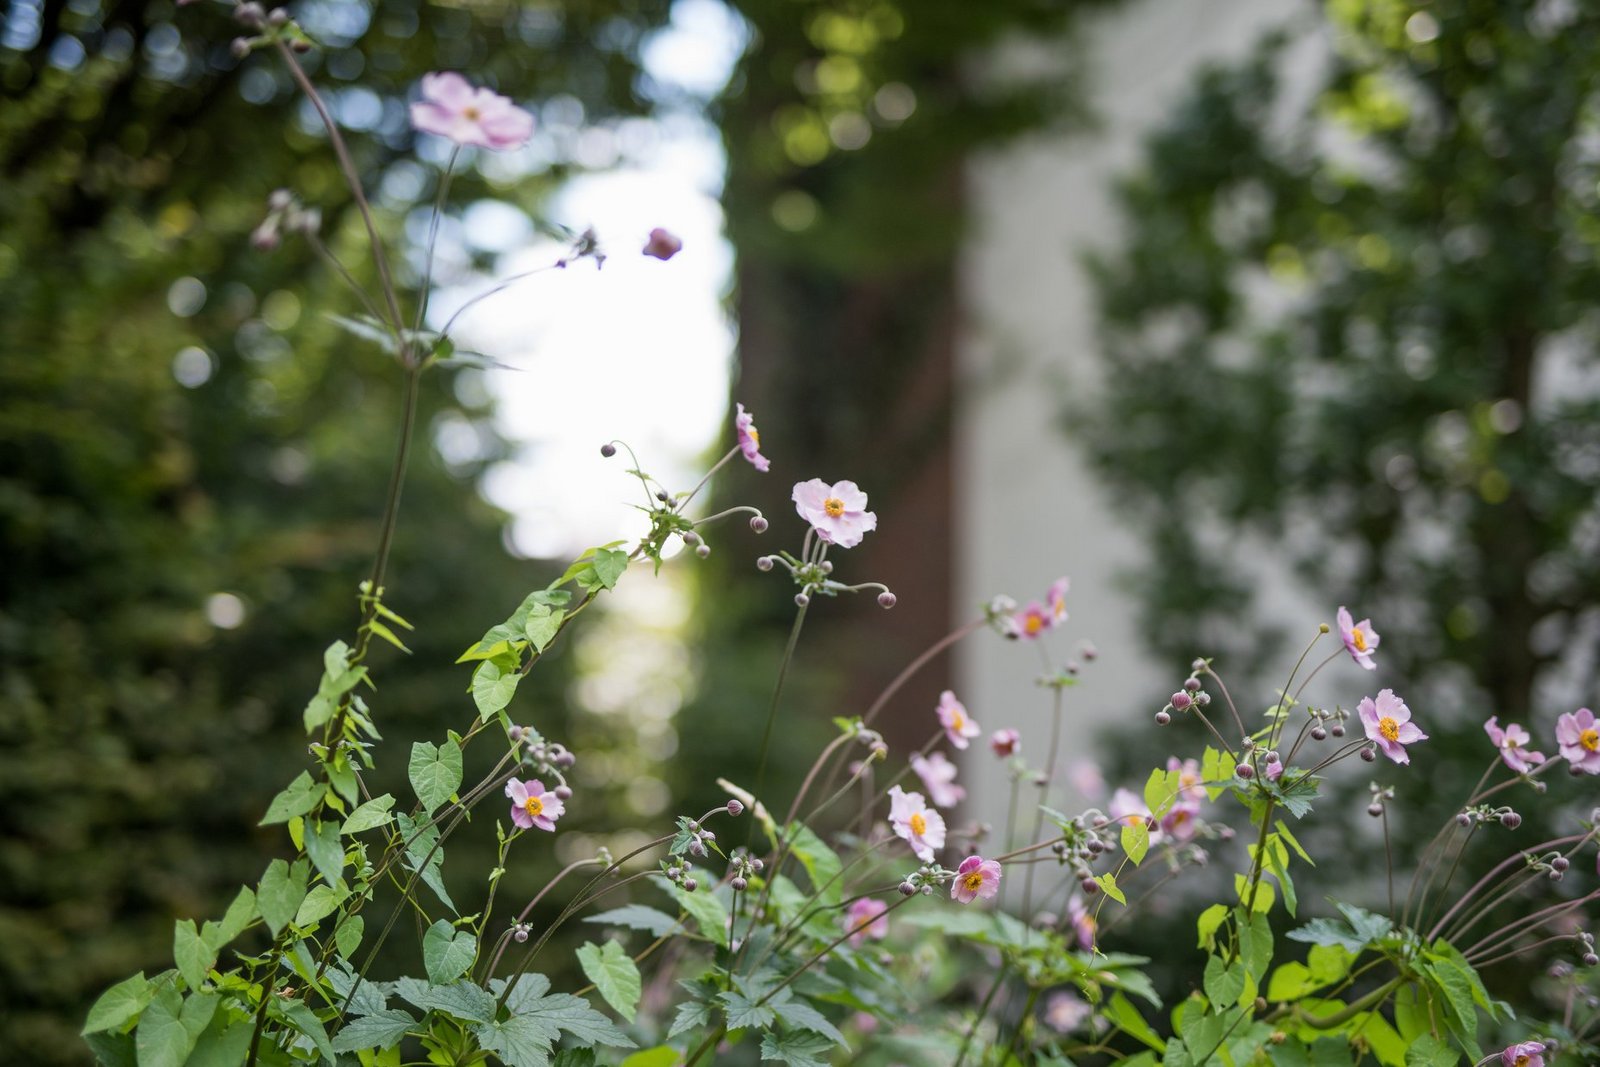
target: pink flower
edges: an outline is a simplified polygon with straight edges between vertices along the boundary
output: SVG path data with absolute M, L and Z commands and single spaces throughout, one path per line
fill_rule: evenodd
M 1498 716 L 1493 716 L 1485 723 L 1484 728 L 1490 739 L 1500 750 L 1501 757 L 1505 765 L 1520 775 L 1526 773 L 1544 762 L 1546 758 L 1542 753 L 1525 749 L 1526 743 L 1532 739 L 1530 735 L 1521 725 L 1511 724 L 1502 730 L 1498 725 Z
M 1264 775 L 1268 781 L 1276 782 L 1281 779 L 1285 769 L 1280 759 L 1275 758 L 1268 761 L 1264 769 Z
M 794 485 L 792 497 L 799 515 L 809 523 L 823 541 L 845 548 L 858 546 L 866 532 L 876 529 L 877 519 L 875 513 L 865 510 L 868 498 L 853 481 L 843 481 L 830 485 L 818 478 Z
M 1091 951 L 1095 944 L 1097 929 L 1096 920 L 1087 908 L 1081 896 L 1075 893 L 1067 902 L 1068 917 L 1075 934 L 1079 948 L 1084 951 Z
M 931 862 L 936 851 L 945 845 L 946 825 L 938 812 L 928 807 L 921 793 L 905 793 L 898 785 L 890 788 L 891 807 L 890 820 L 894 832 L 909 843 L 914 853 L 925 862 Z
M 881 939 L 887 936 L 889 925 L 887 917 L 888 905 L 874 897 L 864 897 L 851 903 L 843 916 L 843 926 L 846 931 L 853 931 L 848 940 L 851 947 L 858 947 L 867 939 Z
M 1190 802 L 1197 805 L 1208 799 L 1199 762 L 1193 759 L 1180 760 L 1175 756 L 1170 756 L 1166 764 L 1166 769 L 1170 772 L 1175 771 L 1179 772 L 1179 796 L 1181 802 Z
M 1045 606 L 1035 600 L 1013 616 L 1010 622 L 1010 630 L 1014 636 L 1025 639 L 1035 639 L 1054 625 L 1053 616 Z
M 991 899 L 997 895 L 1002 872 L 1000 862 L 992 860 L 983 860 L 980 856 L 972 855 L 962 861 L 952 883 L 951 898 L 965 904 L 971 903 L 975 899 Z
M 1046 594 L 1046 604 L 1050 612 L 1053 625 L 1059 625 L 1067 620 L 1068 614 L 1065 603 L 1065 597 L 1070 588 L 1070 582 L 1068 578 L 1063 576 L 1050 585 Z
M 1086 1001 L 1066 990 L 1056 990 L 1048 996 L 1042 1018 L 1047 1026 L 1059 1033 L 1065 1034 L 1077 1029 L 1092 1013 L 1092 1009 Z
M 760 472 L 768 472 L 770 465 L 769 460 L 760 453 L 760 435 L 753 422 L 753 415 L 746 411 L 742 404 L 736 404 L 736 418 L 735 423 L 738 446 L 745 459 Z
M 539 780 L 519 781 L 513 778 L 505 786 L 505 795 L 512 801 L 511 816 L 513 823 L 521 829 L 538 828 L 547 831 L 555 831 L 555 822 L 564 812 L 564 802 L 553 792 L 547 792 Z
M 474 88 L 459 73 L 439 72 L 423 75 L 421 91 L 423 100 L 411 105 L 411 122 L 417 130 L 446 137 L 459 145 L 498 149 L 518 148 L 528 140 L 533 130 L 533 115 L 487 88 Z
M 1160 825 L 1162 834 L 1178 842 L 1191 841 L 1198 829 L 1198 805 L 1181 801 L 1168 811 L 1161 820 Z
M 657 227 L 651 230 L 647 242 L 642 250 L 642 254 L 664 261 L 669 260 L 682 249 L 682 240 L 665 229 Z
M 1372 628 L 1369 618 L 1354 624 L 1351 613 L 1342 605 L 1337 611 L 1336 620 L 1340 636 L 1346 648 L 1357 663 L 1368 670 L 1376 669 L 1372 654 L 1377 648 L 1381 639 Z
M 1129 826 L 1144 825 L 1149 827 L 1152 820 L 1151 812 L 1142 799 L 1126 788 L 1119 788 L 1113 794 L 1108 804 L 1108 813 L 1113 821 Z M 1152 838 L 1155 832 L 1152 828 Z
M 1504 1050 L 1500 1057 L 1503 1067 L 1546 1067 L 1543 1056 L 1547 1047 L 1541 1042 L 1534 1041 L 1516 1044 Z
M 1104 777 L 1097 765 L 1092 761 L 1084 759 L 1076 759 L 1068 766 L 1068 778 L 1074 789 L 1090 800 L 1095 800 L 1104 794 L 1106 786 Z
M 913 755 L 910 761 L 910 767 L 920 778 L 933 805 L 942 808 L 953 807 L 966 797 L 966 790 L 954 782 L 959 769 L 940 752 L 936 752 L 925 758 L 919 754 Z
M 1556 733 L 1561 756 L 1575 768 L 1589 774 L 1600 774 L 1600 728 L 1592 711 L 1581 707 L 1577 712 L 1561 715 L 1558 719 Z
M 977 723 L 971 719 L 962 703 L 957 699 L 953 691 L 947 690 L 942 693 L 936 712 L 950 742 L 955 748 L 965 750 L 969 745 L 969 739 L 981 735 L 981 729 Z
M 1020 734 L 1016 729 L 1006 728 L 995 731 L 991 736 L 989 743 L 992 750 L 998 758 L 1007 758 L 1016 754 L 1020 748 Z
M 1375 742 L 1385 755 L 1398 764 L 1409 765 L 1409 757 L 1403 746 L 1429 739 L 1411 720 L 1411 711 L 1390 689 L 1383 689 L 1375 699 L 1363 697 L 1357 708 L 1367 738 Z

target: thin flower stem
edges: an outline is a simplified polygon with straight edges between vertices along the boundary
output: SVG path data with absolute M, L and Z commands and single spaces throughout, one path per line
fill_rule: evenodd
M 740 453 L 740 448 L 736 445 L 725 454 L 704 474 L 700 480 L 680 502 L 677 509 L 681 512 L 690 503 L 703 487 L 707 484 L 714 474 Z
M 404 321 L 382 241 L 369 203 L 343 137 L 325 103 L 291 50 L 280 38 L 273 42 L 293 79 L 312 104 L 324 126 L 342 172 L 351 191 L 366 228 L 381 285 L 390 313 L 390 323 L 399 342 L 405 347 L 401 336 Z
M 352 290 L 361 301 L 369 314 L 380 323 L 384 322 L 384 316 L 365 289 L 315 232 L 307 232 L 304 236 L 310 245 Z
M 1327 631 L 1321 628 L 1303 650 L 1291 671 L 1289 678 L 1282 689 L 1279 707 L 1280 714 L 1273 723 L 1268 738 L 1268 748 L 1276 748 L 1281 731 L 1282 725 L 1289 710 L 1288 703 L 1294 699 L 1289 696 L 1289 691 L 1293 684 L 1295 676 L 1313 647 Z M 1240 722 L 1241 735 L 1244 735 L 1242 722 Z M 1234 717 L 1238 718 L 1236 710 Z M 1230 699 L 1229 704 L 1233 706 Z
M 1388 914 L 1392 921 L 1396 914 L 1394 891 L 1394 869 L 1391 838 L 1387 817 L 1387 806 L 1380 803 L 1380 815 L 1384 838 L 1386 869 L 1386 878 L 1388 901 Z
M 772 733 L 786 675 L 794 655 L 809 605 L 803 603 L 798 608 L 778 671 L 768 709 L 755 779 L 754 798 L 759 804 L 763 787 Z M 756 821 L 752 818 L 746 844 L 753 838 Z
M 1467 829 L 1467 833 L 1456 849 L 1449 870 L 1440 886 L 1441 893 L 1447 890 L 1451 883 L 1473 835 L 1479 826 L 1475 821 Z M 1438 872 L 1440 864 L 1436 862 L 1421 895 L 1418 899 L 1416 918 L 1419 923 L 1423 922 L 1427 913 L 1428 898 L 1432 891 L 1434 879 Z M 1409 911 L 1410 900 L 1408 895 L 1407 906 L 1407 914 L 1402 925 L 1409 925 L 1410 917 Z M 1451 826 L 1457 825 L 1452 821 Z
M 513 925 L 522 923 L 544 896 L 568 875 L 582 867 L 599 863 L 598 859 L 590 858 L 573 862 L 561 870 L 543 887 L 536 894 L 522 910 L 514 921 Z M 486 983 L 493 974 L 503 954 L 506 938 L 503 937 L 500 944 L 479 981 L 480 985 Z
M 1053 689 L 1051 736 L 1046 762 L 1043 769 L 1044 781 L 1035 814 L 1035 821 L 1030 837 L 1037 839 L 1043 827 L 1045 801 L 1049 798 L 1055 774 L 1058 755 L 1062 712 L 1063 692 L 1059 686 Z M 1022 919 L 1025 924 L 1030 922 L 1034 877 L 1035 871 L 1030 866 L 1024 881 L 1022 909 Z
M 1205 667 L 1204 672 L 1216 681 L 1239 731 L 1241 738 L 1248 736 L 1248 732 L 1244 727 L 1236 706 L 1221 676 L 1211 668 L 1209 664 Z M 1232 747 L 1224 743 L 1224 747 L 1232 754 Z
M 1532 771 L 1516 774 L 1511 778 L 1492 787 L 1473 797 L 1468 802 L 1468 806 L 1482 802 L 1487 799 L 1526 780 L 1534 779 L 1560 763 L 1560 759 L 1551 759 L 1546 761 Z
M 807 960 L 798 968 L 756 1002 L 755 1008 L 766 1003 L 839 945 L 852 936 L 864 930 L 875 922 L 912 900 L 916 896 L 905 896 L 890 904 L 883 912 L 865 919 L 849 929 Z
M 786 826 L 794 821 L 805 796 L 814 782 L 821 768 L 837 749 L 854 738 L 852 734 L 842 733 L 826 746 L 813 763 L 792 801 L 784 821 Z M 807 822 L 811 821 L 808 815 Z
M 875 699 L 863 716 L 863 725 L 870 725 L 889 700 L 915 675 L 934 658 L 986 624 L 986 619 L 978 618 L 959 626 L 920 654 L 905 667 Z
M 1562 901 L 1544 908 L 1520 919 L 1515 920 L 1498 930 L 1489 933 L 1463 952 L 1464 956 L 1470 960 L 1481 957 L 1491 950 L 1509 943 L 1517 937 L 1531 932 L 1539 926 L 1574 910 L 1600 895 L 1600 890 L 1594 890 L 1581 897 Z
M 414 331 L 420 332 L 423 327 L 431 295 L 432 274 L 438 233 L 443 210 L 454 173 L 454 168 L 462 147 L 457 144 L 452 147 L 451 153 L 442 174 L 430 221 L 425 254 L 424 270 L 421 285 L 418 291 L 417 308 Z
M 1416 892 L 1418 882 L 1436 847 L 1441 847 L 1444 841 L 1453 831 L 1457 825 L 1456 818 L 1452 815 L 1424 849 L 1413 875 L 1407 896 L 1404 924 L 1409 924 L 1412 910 L 1412 899 Z M 1468 795 L 1468 803 L 1462 807 L 1470 807 L 1471 797 L 1481 790 L 1500 761 L 1497 757 L 1490 761 L 1489 765 Z M 1428 882 L 1423 886 L 1423 899 L 1430 892 L 1434 877 L 1437 873 L 1436 862 L 1431 870 Z M 1418 904 L 1418 916 L 1420 921 L 1421 905 Z
M 1570 934 L 1557 934 L 1506 952 L 1488 959 L 1474 959 L 1469 957 L 1469 961 L 1475 968 L 1480 970 L 1511 959 L 1547 945 L 1558 942 L 1576 940 L 1576 935 Z
M 1562 847 L 1585 841 L 1594 835 L 1594 830 L 1583 834 L 1566 836 L 1542 843 L 1528 850 L 1520 850 L 1498 864 L 1483 876 L 1439 919 L 1427 934 L 1427 941 L 1433 941 L 1451 920 L 1494 878 L 1508 867 L 1523 859 L 1528 853 L 1537 854 L 1552 848 Z
M 537 275 L 560 269 L 559 262 L 524 271 L 506 278 L 483 292 L 472 297 L 462 304 L 449 318 L 439 332 L 441 338 L 449 336 L 452 328 L 463 314 L 485 300 L 504 291 L 518 282 Z

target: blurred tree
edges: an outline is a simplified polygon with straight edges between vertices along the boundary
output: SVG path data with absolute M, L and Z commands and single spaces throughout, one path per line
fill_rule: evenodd
M 267 257 L 246 240 L 273 188 L 288 185 L 326 213 L 327 242 L 369 282 L 363 240 L 322 133 L 270 55 L 236 63 L 225 4 L 10 2 L 0 32 L 0 296 L 7 313 L 0 362 L 0 926 L 0 1043 L 11 1061 L 53 1065 L 88 1059 L 76 1035 L 86 1004 L 111 980 L 170 965 L 173 918 L 217 916 L 240 882 L 256 878 L 282 838 L 253 828 L 267 799 L 304 763 L 300 710 L 316 684 L 321 648 L 355 627 L 355 584 L 369 569 L 399 415 L 397 368 L 333 328 L 323 312 L 353 310 L 353 301 L 302 243 Z M 634 87 L 641 36 L 665 18 L 666 2 L 441 5 L 385 0 L 297 5 L 296 15 L 326 47 L 306 57 L 349 137 L 392 247 L 438 172 L 415 161 L 402 99 L 423 71 L 462 68 L 523 100 L 565 94 L 560 110 L 605 117 L 644 109 Z M 466 674 L 441 668 L 546 577 L 501 548 L 502 518 L 473 492 L 482 466 L 505 455 L 474 372 L 428 377 L 419 425 L 426 440 L 450 439 L 449 460 L 429 446 L 414 456 L 391 574 L 391 605 L 417 623 L 412 659 L 380 652 L 374 707 L 391 738 L 432 735 L 463 718 Z M 494 194 L 531 208 L 566 165 L 500 184 L 467 167 L 454 188 L 461 201 Z M 554 660 L 519 700 L 540 708 L 539 726 L 558 731 L 563 669 Z M 403 780 L 403 741 L 382 770 Z M 533 882 L 534 872 L 512 872 L 507 894 Z
M 1378 623 L 1385 677 L 1406 678 L 1412 700 L 1426 707 L 1485 707 L 1518 722 L 1549 709 L 1540 684 L 1560 703 L 1592 692 L 1600 643 L 1600 392 L 1594 386 L 1600 157 L 1594 150 L 1600 14 L 1588 5 L 1336 1 L 1323 8 L 1334 53 L 1310 101 L 1283 93 L 1284 38 L 1269 42 L 1251 63 L 1212 72 L 1149 145 L 1145 171 L 1122 188 L 1129 243 L 1097 264 L 1104 318 L 1105 405 L 1089 417 L 1084 438 L 1146 532 L 1154 563 L 1141 577 L 1148 629 L 1161 653 L 1181 664 L 1199 648 L 1258 666 L 1271 641 L 1250 625 L 1252 572 L 1241 566 L 1240 540 L 1274 545 L 1318 591 Z

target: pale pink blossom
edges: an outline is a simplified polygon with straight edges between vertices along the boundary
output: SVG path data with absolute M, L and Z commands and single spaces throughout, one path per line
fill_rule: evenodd
M 1503 729 L 1498 726 L 1498 716 L 1492 716 L 1483 726 L 1490 739 L 1500 751 L 1501 758 L 1507 767 L 1519 774 L 1527 773 L 1545 761 L 1546 757 L 1540 752 L 1529 750 L 1525 747 L 1532 737 L 1527 730 L 1517 724 L 1510 724 Z
M 981 728 L 969 715 L 965 707 L 956 697 L 953 691 L 947 690 L 942 693 L 936 713 L 949 741 L 955 748 L 964 750 L 969 747 L 969 740 L 981 734 Z
M 961 802 L 966 797 L 966 789 L 954 783 L 959 769 L 941 752 L 935 752 L 926 757 L 916 753 L 911 757 L 910 766 L 920 779 L 932 804 L 941 808 L 950 808 Z
M 1113 821 L 1129 826 L 1142 825 L 1151 828 L 1153 837 L 1156 829 L 1149 826 L 1153 820 L 1150 810 L 1145 804 L 1142 798 L 1125 788 L 1119 788 L 1113 794 L 1108 804 L 1108 813 Z
M 998 758 L 1007 758 L 1017 754 L 1020 749 L 1020 733 L 1014 728 L 1003 728 L 992 733 L 989 742 L 991 749 Z
M 1097 923 L 1081 896 L 1075 893 L 1067 901 L 1067 911 L 1070 924 L 1075 934 L 1078 946 L 1082 951 L 1090 951 L 1094 947 L 1097 931 Z
M 1161 834 L 1177 842 L 1185 842 L 1191 840 L 1198 831 L 1198 805 L 1185 801 L 1175 804 L 1162 818 L 1160 822 Z
M 422 100 L 411 105 L 410 113 L 412 124 L 418 131 L 444 136 L 459 145 L 498 149 L 518 148 L 532 135 L 534 116 L 487 88 L 475 88 L 460 74 L 453 72 L 439 72 L 423 75 L 421 88 Z
M 1558 718 L 1556 733 L 1561 756 L 1569 761 L 1571 766 L 1587 774 L 1600 774 L 1600 727 L 1593 712 L 1586 708 L 1580 708 L 1576 713 L 1563 714 Z
M 1505 1049 L 1501 1054 L 1500 1059 L 1503 1067 L 1545 1067 L 1544 1053 L 1546 1052 L 1546 1045 L 1540 1041 L 1518 1043 Z
M 1359 665 L 1369 670 L 1375 669 L 1373 654 L 1379 645 L 1380 637 L 1372 628 L 1370 619 L 1363 619 L 1358 623 L 1354 622 L 1351 613 L 1342 605 L 1337 611 L 1336 620 L 1341 639 L 1350 654 Z
M 1385 755 L 1398 764 L 1409 765 L 1409 757 L 1404 746 L 1429 739 L 1411 720 L 1411 711 L 1390 689 L 1383 689 L 1375 698 L 1363 697 L 1357 710 L 1367 738 L 1375 742 Z
M 921 793 L 906 793 L 898 786 L 892 786 L 889 793 L 891 803 L 890 822 L 895 833 L 907 841 L 916 855 L 925 862 L 931 862 L 937 850 L 945 845 L 946 827 L 942 816 L 928 805 Z
M 1166 765 L 1167 772 L 1177 771 L 1179 775 L 1179 800 L 1198 804 L 1208 799 L 1199 762 L 1193 759 L 1180 760 L 1175 756 L 1169 756 Z
M 868 939 L 878 940 L 887 936 L 889 927 L 887 916 L 888 905 L 875 897 L 864 897 L 850 903 L 843 917 L 843 928 L 847 931 L 853 931 L 848 938 L 850 946 L 858 947 Z
M 994 860 L 985 860 L 976 855 L 965 858 L 959 866 L 952 884 L 951 898 L 966 905 L 976 899 L 991 899 L 998 894 L 1002 871 L 1000 863 Z
M 832 485 L 816 478 L 794 485 L 792 499 L 800 516 L 808 522 L 823 541 L 845 548 L 857 546 L 866 533 L 876 529 L 877 519 L 875 513 L 865 510 L 869 498 L 851 481 L 840 481 Z
M 1042 1017 L 1047 1026 L 1059 1033 L 1065 1034 L 1077 1029 L 1094 1012 L 1089 1004 L 1081 998 L 1066 990 L 1056 990 L 1048 996 Z
M 1068 778 L 1074 789 L 1088 800 L 1095 800 L 1105 794 L 1106 784 L 1104 776 L 1097 764 L 1090 760 L 1079 758 L 1070 763 L 1068 767 Z
M 1017 637 L 1031 640 L 1037 638 L 1054 625 L 1054 619 L 1048 608 L 1036 600 L 1028 604 L 1011 618 L 1009 626 L 1012 634 Z
M 514 824 L 521 829 L 536 828 L 547 831 L 554 831 L 556 819 L 564 814 L 564 802 L 553 792 L 547 791 L 539 780 L 520 781 L 514 778 L 506 784 L 505 794 L 511 801 L 511 817 Z
M 1068 614 L 1065 602 L 1066 595 L 1070 588 L 1070 580 L 1064 576 L 1051 583 L 1047 590 L 1045 601 L 1051 615 L 1053 625 L 1059 625 L 1067 621 Z
M 742 404 L 736 404 L 736 417 L 735 424 L 738 447 L 746 460 L 756 469 L 761 472 L 767 472 L 770 467 L 770 461 L 760 453 L 760 435 L 753 421 L 753 415 L 745 410 Z

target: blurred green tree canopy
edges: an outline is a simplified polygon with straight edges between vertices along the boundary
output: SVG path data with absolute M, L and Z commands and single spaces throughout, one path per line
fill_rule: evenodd
M 1277 36 L 1247 64 L 1212 71 L 1149 145 L 1144 168 L 1120 193 L 1130 232 L 1126 246 L 1098 261 L 1107 391 L 1103 408 L 1087 415 L 1085 438 L 1147 536 L 1154 563 L 1141 577 L 1146 626 L 1162 655 L 1181 663 L 1201 648 L 1256 667 L 1276 642 L 1247 621 L 1259 615 L 1240 544 L 1273 545 L 1324 595 L 1377 622 L 1386 677 L 1405 678 L 1410 700 L 1427 708 L 1473 706 L 1522 722 L 1548 705 L 1538 686 L 1559 676 L 1561 701 L 1591 693 L 1600 649 L 1600 389 L 1595 388 L 1596 293 L 1600 293 L 1600 156 L 1594 148 L 1600 66 L 1600 13 L 1589 5 L 1333 0 L 1316 32 L 1333 50 L 1307 101 L 1283 83 L 1317 52 Z

